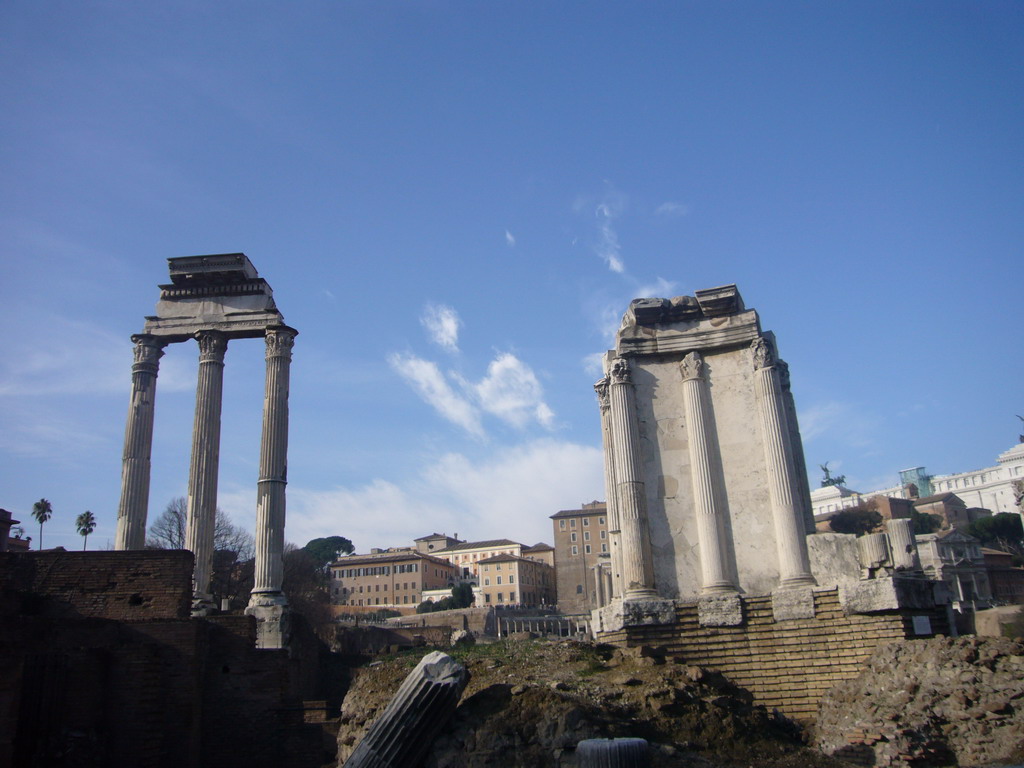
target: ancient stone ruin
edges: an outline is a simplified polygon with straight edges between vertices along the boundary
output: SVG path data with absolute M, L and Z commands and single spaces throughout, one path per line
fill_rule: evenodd
M 893 521 L 888 532 L 863 539 L 814 531 L 806 468 L 787 364 L 779 358 L 775 335 L 763 329 L 757 311 L 746 308 L 734 284 L 669 299 L 633 300 L 617 334 L 616 347 L 605 355 L 605 376 L 595 385 L 601 412 L 611 552 L 602 574 L 604 606 L 593 613 L 599 638 L 627 644 L 656 641 L 686 653 L 762 693 L 762 699 L 801 719 L 812 717 L 818 696 L 840 675 L 851 675 L 876 644 L 908 636 L 931 636 L 949 631 L 948 595 L 941 583 L 924 578 L 908 521 Z
M 292 347 L 298 331 L 286 325 L 274 302 L 272 290 L 243 253 L 168 259 L 171 283 L 162 286 L 155 316 L 147 316 L 142 333 L 131 336 L 135 346 L 131 397 L 126 426 L 121 489 L 115 548 L 119 550 L 144 549 L 148 506 L 156 383 L 159 361 L 167 345 L 195 339 L 199 347 L 199 368 L 187 504 L 186 548 L 194 553 L 193 615 L 207 615 L 213 608 L 210 590 L 217 495 L 223 370 L 228 341 L 264 337 L 266 346 L 266 388 L 259 466 L 256 542 L 255 583 L 247 612 L 257 617 L 259 647 L 281 648 L 287 640 L 286 601 L 282 588 L 287 462 L 289 373 Z

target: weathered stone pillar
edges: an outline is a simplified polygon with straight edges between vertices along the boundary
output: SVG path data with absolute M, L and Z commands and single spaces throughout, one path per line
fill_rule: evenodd
M 913 529 L 913 523 L 911 519 L 889 519 L 886 524 L 893 564 L 897 571 L 921 571 L 919 554 Z
M 758 407 L 762 429 L 770 499 L 772 508 L 781 583 L 782 587 L 813 584 L 805 538 L 804 521 L 799 501 L 800 497 L 793 483 L 794 467 L 784 402 L 775 366 L 774 355 L 767 341 L 759 336 L 751 345 L 753 353 Z
M 691 476 L 695 507 L 702 576 L 702 591 L 705 595 L 737 592 L 737 585 L 730 571 L 730 559 L 726 550 L 726 537 L 724 528 L 725 502 L 721 487 L 722 468 L 717 460 L 716 435 L 710 425 L 710 406 L 703 357 L 697 352 L 689 352 L 680 365 L 689 451 Z
M 254 587 L 251 594 L 250 607 L 287 604 L 282 591 L 284 531 L 285 526 L 287 469 L 289 378 L 292 350 L 297 332 L 291 328 L 282 326 L 268 328 L 266 334 L 266 376 L 257 506 Z
M 224 358 L 228 339 L 221 331 L 197 331 L 196 336 L 200 350 L 198 379 L 188 493 L 186 546 L 195 556 L 193 580 L 193 614 L 204 614 L 213 608 L 210 591 L 217 497 Z
M 435 651 L 426 655 L 406 678 L 384 711 L 372 725 L 344 764 L 345 768 L 405 768 L 420 765 L 440 730 L 455 711 L 460 697 L 468 681 L 468 673 L 464 667 L 446 654 Z
M 605 593 L 605 585 L 603 575 L 603 570 L 600 564 L 596 564 L 591 568 L 595 586 L 595 604 L 589 608 L 600 608 L 607 604 L 607 597 Z
M 151 457 L 157 373 L 165 342 L 149 334 L 138 334 L 131 337 L 135 345 L 132 372 L 132 389 L 126 424 L 123 454 L 121 489 L 115 544 L 115 550 L 136 550 L 145 548 L 145 541 L 151 469 Z
M 615 498 L 619 517 L 622 570 L 623 594 L 626 599 L 654 597 L 656 593 L 654 587 L 653 568 L 648 527 L 646 494 L 639 454 L 639 428 L 636 410 L 635 390 L 628 359 L 619 357 L 611 365 L 609 391 L 612 446 L 616 491 Z
M 607 599 L 622 596 L 622 565 L 619 515 L 615 481 L 614 456 L 611 433 L 609 385 L 610 387 L 610 377 L 606 375 L 594 385 L 600 408 L 605 490 L 606 494 L 607 526 L 611 565 L 612 590 Z

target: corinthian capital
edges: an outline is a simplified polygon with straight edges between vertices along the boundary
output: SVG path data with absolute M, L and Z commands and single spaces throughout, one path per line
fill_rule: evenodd
M 156 373 L 159 359 L 164 355 L 163 348 L 166 343 L 149 334 L 137 334 L 130 337 L 135 345 L 133 371 L 144 371 Z
M 265 338 L 266 348 L 266 356 L 268 359 L 274 357 L 284 357 L 290 359 L 297 331 L 287 326 L 281 326 L 277 327 L 272 327 L 267 329 Z
M 771 346 L 764 337 L 759 337 L 751 343 L 751 348 L 753 352 L 754 364 L 755 369 L 758 370 L 772 366 L 775 362 L 774 355 Z
M 610 380 L 612 384 L 625 384 L 632 383 L 632 373 L 628 359 L 620 357 L 614 360 L 611 366 L 610 373 Z
M 700 379 L 704 378 L 706 366 L 700 353 L 693 351 L 686 355 L 680 364 L 680 372 L 683 380 Z
M 600 410 L 603 412 L 610 408 L 609 384 L 611 384 L 607 375 L 594 384 L 594 388 L 598 399 Z
M 195 334 L 200 350 L 200 363 L 209 362 L 222 362 L 225 354 L 228 340 L 226 335 L 223 332 L 214 330 L 199 331 Z

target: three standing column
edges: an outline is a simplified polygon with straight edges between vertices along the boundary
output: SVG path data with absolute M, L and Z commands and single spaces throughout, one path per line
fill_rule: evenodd
M 249 605 L 282 605 L 287 603 L 282 591 L 284 534 L 286 505 L 288 426 L 288 408 L 290 365 L 296 330 L 286 326 L 267 328 L 266 337 L 266 377 L 258 487 L 256 533 L 255 580 Z
M 195 557 L 193 580 L 193 613 L 204 613 L 213 608 L 210 589 L 217 497 L 224 360 L 228 339 L 222 331 L 209 330 L 196 333 L 200 351 L 192 450 L 188 491 L 188 504 L 186 536 L 186 549 L 192 551 Z
M 135 345 L 132 372 L 132 389 L 126 424 L 123 457 L 121 489 L 115 543 L 115 550 L 136 550 L 144 548 L 151 472 L 151 457 L 157 373 L 165 342 L 149 334 L 138 334 L 131 337 Z
M 815 583 L 811 574 L 804 527 L 803 514 L 799 506 L 800 494 L 794 486 L 794 461 L 790 443 L 790 436 L 781 386 L 775 367 L 776 361 L 771 347 L 763 337 L 759 337 L 751 343 L 754 360 L 757 402 L 762 428 L 770 498 L 773 515 L 779 564 L 781 586 L 811 585 Z
M 610 381 L 609 391 L 612 445 L 616 492 L 615 500 L 619 518 L 623 593 L 624 599 L 656 597 L 648 526 L 646 492 L 642 474 L 639 452 L 639 427 L 636 412 L 636 396 L 628 359 L 619 357 L 613 361 L 609 375 Z

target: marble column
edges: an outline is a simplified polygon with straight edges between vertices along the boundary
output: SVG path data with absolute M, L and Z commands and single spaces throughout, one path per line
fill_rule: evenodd
M 284 534 L 286 503 L 288 429 L 288 407 L 290 364 L 296 331 L 286 326 L 268 328 L 266 332 L 266 370 L 263 424 L 259 471 L 256 528 L 254 587 L 251 594 L 250 605 L 282 605 L 287 603 L 282 591 Z
M 783 395 L 775 364 L 774 354 L 768 342 L 761 336 L 751 343 L 754 361 L 756 395 L 760 417 L 770 499 L 773 516 L 781 586 L 811 585 L 815 583 L 810 568 L 799 491 L 794 486 L 794 463 Z
M 636 411 L 636 395 L 628 358 L 615 358 L 611 365 L 609 390 L 611 430 L 616 492 L 615 497 L 619 517 L 623 594 L 625 600 L 656 597 L 647 515 L 647 502 L 639 449 L 639 426 Z
M 610 414 L 610 398 L 609 393 L 610 377 L 606 375 L 594 385 L 600 409 L 606 503 L 608 539 L 610 551 L 612 590 L 607 599 L 622 596 L 622 564 L 618 505 L 616 498 L 614 463 L 614 452 L 612 446 Z
M 188 494 L 186 546 L 195 556 L 193 580 L 193 613 L 204 613 L 212 609 L 210 585 L 216 516 L 224 358 L 228 340 L 226 335 L 218 330 L 196 332 L 200 353 Z
M 151 455 L 157 375 L 159 363 L 166 342 L 148 334 L 138 334 L 131 337 L 135 345 L 132 372 L 132 389 L 126 424 L 122 464 L 121 494 L 118 512 L 115 546 L 115 550 L 137 550 L 145 548 L 145 541 L 151 469 Z
M 699 352 L 689 352 L 680 364 L 690 463 L 690 469 L 696 518 L 702 577 L 702 593 L 707 594 L 733 593 L 738 590 L 730 571 L 730 561 L 726 549 L 725 520 L 726 508 L 721 479 L 722 469 L 717 458 L 716 434 L 710 424 L 710 398 L 707 390 L 706 367 Z

